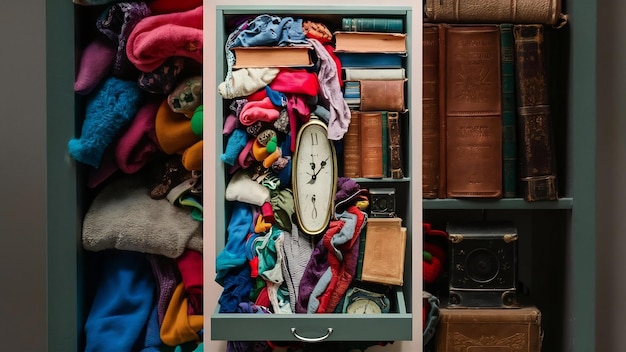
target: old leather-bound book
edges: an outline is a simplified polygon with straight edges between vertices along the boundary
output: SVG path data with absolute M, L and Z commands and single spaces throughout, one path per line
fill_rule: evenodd
M 360 125 L 360 139 L 361 149 L 360 153 L 361 159 L 361 177 L 368 178 L 384 178 L 383 166 L 382 127 L 382 114 L 380 111 L 376 112 L 366 112 L 362 111 L 359 113 Z
M 440 320 L 436 332 L 436 352 L 477 351 L 504 351 L 527 352 L 541 352 L 543 334 L 541 324 L 542 316 L 541 312 L 537 307 L 530 305 L 515 309 L 503 309 L 499 308 L 487 309 L 456 309 L 444 307 L 440 309 Z
M 451 198 L 502 198 L 502 100 L 500 54 L 500 33 L 498 25 L 446 25 L 445 29 L 446 93 L 445 123 L 446 127 L 446 180 L 447 196 Z
M 357 110 L 351 110 L 351 120 L 343 139 L 343 176 L 353 178 L 357 178 L 361 177 L 361 152 L 360 129 L 360 112 Z
M 403 163 L 402 156 L 402 142 L 400 122 L 400 112 L 387 112 L 387 128 L 389 140 L 389 152 L 390 172 L 390 176 L 394 179 L 402 179 L 404 175 L 402 164 Z
M 425 21 L 430 22 L 465 23 L 539 23 L 553 25 L 566 20 L 566 16 L 561 13 L 561 0 L 517 0 L 513 2 L 509 1 L 493 0 L 425 0 Z
M 374 283 L 403 286 L 404 261 L 406 245 L 406 228 L 401 226 L 402 219 L 398 217 L 391 218 L 368 218 L 366 226 L 366 234 L 364 248 L 361 280 Z
M 544 27 L 540 25 L 515 25 L 513 31 L 514 35 L 516 62 L 515 66 L 517 83 L 516 87 L 518 120 L 517 126 L 518 134 L 518 146 L 520 162 L 519 170 L 521 181 L 521 192 L 526 201 L 553 200 L 558 199 L 556 168 L 552 126 L 548 88 L 544 42 Z
M 359 110 L 364 111 L 405 111 L 405 83 L 408 79 L 402 79 L 398 80 L 360 80 L 360 106 Z
M 422 102 L 422 190 L 423 198 L 433 199 L 438 197 L 439 185 L 439 79 L 439 51 L 438 26 L 431 24 L 423 24 L 423 76 L 422 83 L 423 87 Z

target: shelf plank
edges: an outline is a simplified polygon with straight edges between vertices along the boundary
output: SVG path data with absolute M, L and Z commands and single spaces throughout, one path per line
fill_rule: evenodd
M 484 209 L 507 210 L 530 210 L 553 209 L 559 209 L 572 210 L 574 202 L 572 198 L 561 198 L 556 201 L 550 201 L 528 202 L 520 198 L 486 199 L 424 199 L 422 202 L 424 210 L 433 209 Z

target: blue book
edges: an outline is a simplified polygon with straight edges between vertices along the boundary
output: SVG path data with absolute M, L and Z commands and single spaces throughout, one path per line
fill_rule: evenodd
M 343 68 L 399 68 L 403 67 L 403 59 L 407 56 L 404 54 L 374 53 L 359 53 L 339 52 L 335 52 L 340 61 Z

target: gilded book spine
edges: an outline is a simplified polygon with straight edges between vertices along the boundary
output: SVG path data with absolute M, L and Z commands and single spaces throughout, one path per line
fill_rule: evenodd
M 343 139 L 343 150 L 344 154 L 343 161 L 343 174 L 345 177 L 356 178 L 361 177 L 361 153 L 360 130 L 360 112 L 357 110 L 351 110 L 351 120 Z
M 517 196 L 517 156 L 516 123 L 515 88 L 514 47 L 514 42 L 512 30 L 513 24 L 503 24 L 500 26 L 501 34 L 501 61 L 502 71 L 501 75 L 502 85 L 503 145 L 503 151 L 502 155 L 503 163 L 503 198 L 513 198 Z
M 361 161 L 361 176 L 365 178 L 383 178 L 382 153 L 383 155 L 382 138 L 382 116 L 381 112 L 366 112 L 360 111 L 360 117 Z
M 388 112 L 388 120 L 387 120 L 389 136 L 389 152 L 391 178 L 400 179 L 404 177 L 402 165 L 401 140 L 400 121 L 400 114 L 397 112 Z
M 518 0 L 514 1 L 488 0 L 426 0 L 425 9 L 425 21 L 429 22 L 450 23 L 539 23 L 543 24 L 554 25 L 561 21 L 565 21 L 566 17 L 561 12 L 561 0 Z
M 502 111 L 501 100 L 502 96 L 500 67 L 500 26 L 486 26 L 446 26 L 446 59 L 447 65 L 446 98 L 446 110 L 447 196 L 451 198 L 502 198 Z
M 556 168 L 548 90 L 548 83 L 546 77 L 544 38 L 544 27 L 540 25 L 514 25 L 514 35 L 516 54 L 516 66 L 517 92 L 518 130 L 520 157 L 520 174 L 523 195 L 526 201 L 553 200 L 558 199 Z

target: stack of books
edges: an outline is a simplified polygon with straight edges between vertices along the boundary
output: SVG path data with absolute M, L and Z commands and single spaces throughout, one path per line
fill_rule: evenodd
M 401 152 L 399 115 L 406 111 L 405 94 L 407 80 L 404 59 L 407 55 L 406 36 L 403 19 L 399 18 L 342 18 L 342 30 L 333 32 L 336 44 L 335 52 L 341 63 L 344 82 L 344 98 L 351 110 L 351 122 L 344 138 L 343 152 L 343 176 L 355 178 L 403 178 Z
M 426 0 L 423 35 L 423 198 L 523 198 L 528 201 L 557 199 L 557 185 L 545 56 L 544 31 L 565 18 L 560 12 L 560 1 L 550 1 L 550 7 L 545 0 L 526 0 L 517 5 L 503 4 L 497 8 L 486 8 L 491 5 L 477 0 L 465 1 L 457 9 L 452 1 Z M 482 6 L 486 7 L 484 11 L 474 11 Z

